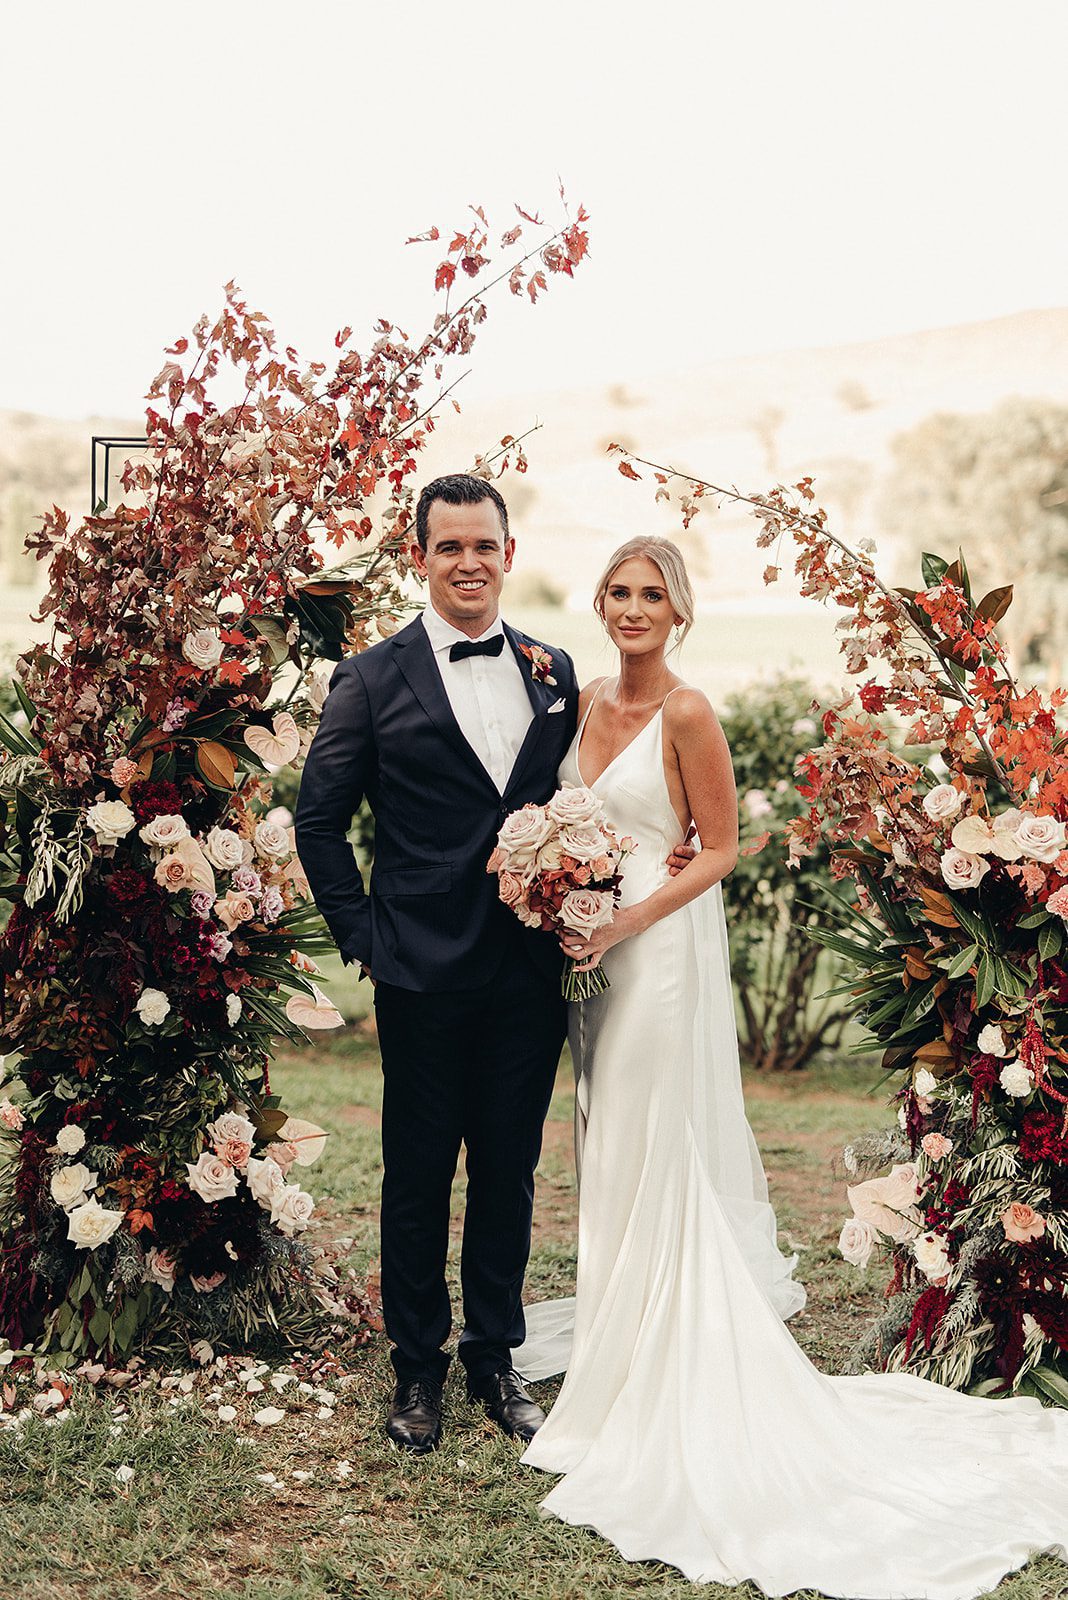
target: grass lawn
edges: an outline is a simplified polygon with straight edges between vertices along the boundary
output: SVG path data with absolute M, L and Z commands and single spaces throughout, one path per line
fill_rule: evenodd
M 200 1373 L 183 1388 L 106 1395 L 78 1390 L 64 1421 L 37 1419 L 0 1436 L 0 1486 L 7 1530 L 3 1600 L 127 1600 L 211 1595 L 213 1600 L 511 1600 L 633 1596 L 757 1600 L 755 1589 L 696 1588 L 662 1565 L 627 1565 L 597 1536 L 538 1518 L 537 1504 L 551 1480 L 517 1465 L 519 1450 L 464 1401 L 462 1380 L 450 1384 L 444 1446 L 432 1457 L 416 1461 L 393 1451 L 380 1430 L 390 1371 L 382 1339 L 339 1355 L 349 1376 L 334 1381 L 336 1403 L 323 1409 L 293 1381 L 276 1393 L 265 1371 L 262 1391 Z M 849 1138 L 888 1120 L 879 1093 L 867 1094 L 872 1069 L 862 1063 L 821 1068 L 788 1080 L 749 1081 L 750 1116 L 765 1156 L 783 1234 L 798 1249 L 812 1301 L 793 1329 L 813 1360 L 832 1371 L 879 1298 L 879 1280 L 845 1267 L 834 1248 L 845 1197 L 831 1160 Z M 357 1027 L 306 1052 L 282 1055 L 273 1076 L 289 1107 L 335 1130 L 310 1185 L 325 1205 L 325 1227 L 346 1240 L 355 1272 L 372 1270 L 376 1252 L 379 1076 L 374 1041 Z M 529 1286 L 532 1296 L 565 1292 L 573 1280 L 575 1189 L 571 1160 L 571 1091 L 563 1071 L 546 1130 Z M 1047 1600 L 1068 1593 L 1065 1567 L 1043 1559 L 998 1587 L 999 1600 Z M 268 1401 L 286 1413 L 275 1426 L 257 1426 L 252 1417 Z M 219 1422 L 220 1403 L 236 1407 L 235 1420 Z M 115 1476 L 121 1465 L 135 1469 L 127 1484 Z M 538 1392 L 551 1401 L 554 1383 Z

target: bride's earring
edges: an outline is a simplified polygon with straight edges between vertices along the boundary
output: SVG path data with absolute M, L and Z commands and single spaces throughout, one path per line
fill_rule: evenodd
M 683 625 L 679 624 L 675 630 L 675 641 L 677 645 L 681 644 L 683 636 Z

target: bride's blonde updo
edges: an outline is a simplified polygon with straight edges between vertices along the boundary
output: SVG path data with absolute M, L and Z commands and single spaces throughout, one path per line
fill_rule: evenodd
M 596 586 L 594 596 L 594 609 L 604 622 L 604 599 L 615 571 L 625 562 L 634 558 L 646 558 L 660 571 L 669 600 L 676 614 L 683 619 L 674 648 L 678 648 L 693 625 L 695 614 L 695 598 L 682 553 L 675 544 L 664 538 L 652 536 L 639 536 L 626 542 L 612 554 Z

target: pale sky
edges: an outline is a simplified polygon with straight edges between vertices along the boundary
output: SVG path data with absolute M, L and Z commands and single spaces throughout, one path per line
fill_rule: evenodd
M 749 352 L 840 343 L 984 318 L 1068 301 L 1068 237 L 1063 204 L 1067 122 L 1068 8 L 1058 0 L 763 0 L 666 0 L 631 10 L 621 3 L 359 3 L 186 0 L 181 4 L 52 2 L 7 10 L 0 103 L 3 163 L 0 173 L 0 406 L 66 415 L 136 415 L 164 346 L 221 303 L 220 286 L 231 275 L 304 357 L 330 357 L 334 330 L 387 314 L 418 335 L 429 325 L 433 247 L 403 247 L 407 234 L 455 223 L 473 201 L 505 228 L 515 200 L 555 217 L 556 173 L 591 213 L 592 262 L 537 309 L 500 302 L 476 348 L 468 399 L 629 379 Z

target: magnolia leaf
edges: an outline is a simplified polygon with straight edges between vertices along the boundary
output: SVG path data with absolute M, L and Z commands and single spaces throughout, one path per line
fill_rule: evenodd
M 204 741 L 197 744 L 195 758 L 197 769 L 207 782 L 214 787 L 225 789 L 233 789 L 237 765 L 236 758 L 226 747 L 216 741 Z
M 262 637 L 268 645 L 273 665 L 277 666 L 291 657 L 292 653 L 285 626 L 275 618 L 265 617 L 251 618 L 251 624 L 256 633 Z
M 1013 594 L 1013 585 L 1005 585 L 990 591 L 981 599 L 976 607 L 976 616 L 994 626 L 1004 616 L 1012 602 Z
M 928 552 L 924 552 L 921 557 L 921 570 L 926 588 L 934 587 L 940 584 L 949 569 L 949 564 L 942 558 L 935 554 Z
M 953 1060 L 952 1048 L 942 1039 L 936 1039 L 928 1042 L 918 1048 L 914 1053 L 914 1058 L 927 1064 L 934 1064 L 945 1063 Z
M 288 1114 L 277 1108 L 269 1108 L 253 1113 L 252 1119 L 258 1136 L 263 1142 L 269 1142 L 278 1137 L 280 1129 L 284 1126 L 288 1119 Z

